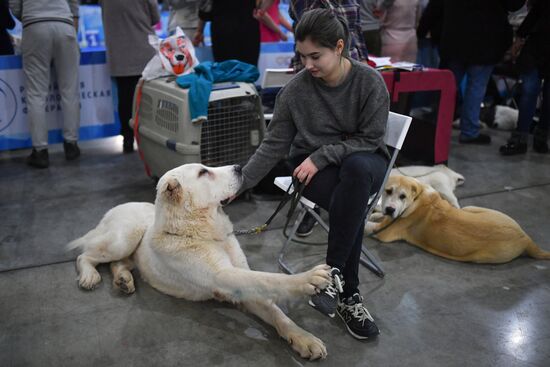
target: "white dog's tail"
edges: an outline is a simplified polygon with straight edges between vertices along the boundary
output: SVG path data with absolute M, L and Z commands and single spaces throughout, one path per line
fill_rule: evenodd
M 69 251 L 76 249 L 84 249 L 88 245 L 97 244 L 98 242 L 103 240 L 103 233 L 96 227 L 81 237 L 72 241 L 66 245 L 66 250 Z
M 543 250 L 539 247 L 533 242 L 531 241 L 528 245 L 526 249 L 526 251 L 527 255 L 533 258 L 538 259 L 543 259 L 550 260 L 550 252 L 546 251 Z

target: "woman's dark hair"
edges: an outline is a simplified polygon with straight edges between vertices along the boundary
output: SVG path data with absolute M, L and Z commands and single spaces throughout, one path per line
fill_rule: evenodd
M 339 39 L 344 41 L 343 55 L 348 57 L 348 48 L 349 32 L 346 19 L 336 15 L 332 10 L 319 8 L 304 12 L 295 27 L 295 31 L 294 36 L 296 41 L 302 42 L 309 37 L 311 41 L 323 47 L 334 49 Z

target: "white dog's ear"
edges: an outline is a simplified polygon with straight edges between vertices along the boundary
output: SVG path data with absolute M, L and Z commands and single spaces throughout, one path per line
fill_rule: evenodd
M 168 200 L 177 203 L 181 203 L 184 197 L 183 188 L 179 182 L 176 178 L 169 178 L 166 182 L 162 189 L 162 194 L 165 195 Z
M 156 35 L 149 34 L 148 37 L 148 41 L 151 46 L 156 50 L 158 50 L 159 45 L 160 41 L 159 42 L 159 37 Z

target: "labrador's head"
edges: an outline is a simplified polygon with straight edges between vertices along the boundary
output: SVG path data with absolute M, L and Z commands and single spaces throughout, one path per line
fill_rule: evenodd
M 408 208 L 409 208 L 421 193 L 423 191 L 424 187 L 419 181 L 414 178 L 405 176 L 390 176 L 386 184 L 384 192 L 381 197 L 382 203 L 382 210 L 383 214 L 391 216 L 392 218 L 396 218 L 401 215 Z
M 167 204 L 173 206 L 182 207 L 188 210 L 202 209 L 215 206 L 220 206 L 222 202 L 226 200 L 237 193 L 241 186 L 242 180 L 241 167 L 237 165 L 233 165 L 220 167 L 209 167 L 199 164 L 185 164 L 167 172 L 162 176 L 157 185 L 157 196 L 156 200 L 157 204 Z

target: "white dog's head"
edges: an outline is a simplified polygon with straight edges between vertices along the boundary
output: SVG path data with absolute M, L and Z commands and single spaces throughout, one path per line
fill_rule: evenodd
M 415 178 L 404 176 L 390 176 L 387 182 L 383 193 L 381 197 L 382 207 L 382 211 L 384 215 L 388 215 L 394 218 L 401 216 L 407 208 L 409 208 L 426 187 L 430 187 L 422 184 Z
M 222 201 L 226 200 L 237 193 L 241 186 L 242 180 L 241 167 L 237 165 L 226 166 L 213 168 L 198 164 L 185 164 L 167 172 L 162 176 L 157 185 L 157 192 L 156 205 L 163 205 L 173 206 L 190 211 L 220 206 Z

